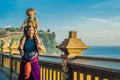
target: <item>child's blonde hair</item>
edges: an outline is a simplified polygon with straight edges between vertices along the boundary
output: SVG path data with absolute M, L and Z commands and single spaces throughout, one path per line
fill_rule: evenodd
M 36 16 L 36 12 L 35 9 L 31 8 L 28 8 L 26 11 L 26 15 L 29 15 L 29 12 L 33 12 Z

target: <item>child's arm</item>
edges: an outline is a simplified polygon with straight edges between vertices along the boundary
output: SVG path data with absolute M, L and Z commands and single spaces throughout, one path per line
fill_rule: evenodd
M 20 30 L 22 31 L 25 27 L 27 24 L 26 19 L 21 26 Z

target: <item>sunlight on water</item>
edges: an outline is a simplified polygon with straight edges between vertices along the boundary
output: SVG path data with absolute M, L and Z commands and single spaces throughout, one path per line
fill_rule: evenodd
M 93 46 L 83 52 L 83 56 L 89 56 L 102 57 L 115 58 L 120 58 L 120 46 Z

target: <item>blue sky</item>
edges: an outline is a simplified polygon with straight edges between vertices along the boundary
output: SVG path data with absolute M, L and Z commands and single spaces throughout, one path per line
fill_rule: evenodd
M 66 38 L 68 38 L 68 32 L 74 30 L 72 31 L 77 31 L 78 35 L 78 37 L 82 39 L 83 42 L 90 46 L 94 45 L 109 46 L 119 46 L 120 44 L 120 0 L 30 0 L 0 0 L 0 27 L 4 27 L 10 25 L 15 27 L 19 27 L 27 16 L 25 14 L 26 9 L 29 8 L 35 8 L 37 12 L 36 18 L 37 16 L 39 19 L 39 29 L 43 29 L 44 30 L 49 29 L 52 31 L 56 32 L 56 40 L 60 43 Z

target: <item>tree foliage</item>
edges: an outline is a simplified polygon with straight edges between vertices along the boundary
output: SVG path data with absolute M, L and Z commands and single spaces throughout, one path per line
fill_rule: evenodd
M 47 50 L 47 54 L 51 54 L 55 52 L 56 52 L 57 41 L 56 43 L 55 38 L 55 33 L 54 32 L 50 33 L 46 32 L 41 32 L 43 33 L 38 33 L 38 34 L 41 39 Z
M 47 52 L 46 52 L 47 54 L 52 54 L 52 53 L 57 52 L 57 49 L 56 50 L 57 42 L 55 41 L 55 37 L 56 35 L 55 35 L 55 32 L 50 32 L 50 30 L 49 29 L 47 31 L 40 30 L 38 31 L 38 35 L 42 41 L 45 46 L 47 50 Z M 8 27 L 4 29 L 0 29 L 0 35 L 4 35 L 10 32 L 18 32 L 19 31 L 19 28 L 14 28 L 14 27 Z M 12 39 L 11 43 L 15 40 L 17 39 Z M 3 45 L 3 42 L 2 42 Z M 20 39 L 20 38 L 19 39 Z M 18 39 L 17 40 L 18 40 Z

